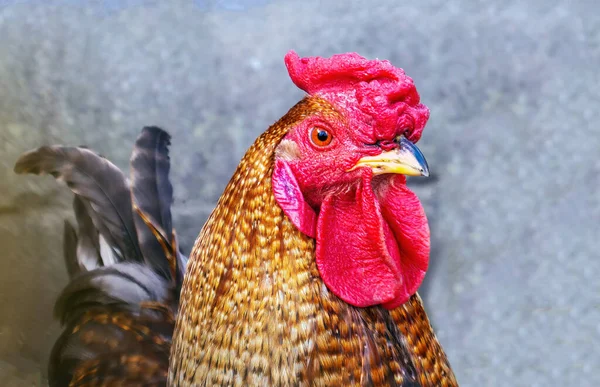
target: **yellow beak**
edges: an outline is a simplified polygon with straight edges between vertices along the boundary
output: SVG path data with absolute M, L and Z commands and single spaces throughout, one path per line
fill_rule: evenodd
M 365 166 L 372 168 L 374 175 L 387 174 L 401 174 L 411 176 L 429 176 L 429 172 L 427 162 L 425 158 L 417 146 L 402 136 L 399 144 L 399 148 L 390 151 L 384 152 L 379 155 L 373 156 L 366 156 L 360 159 L 356 165 L 350 170 Z

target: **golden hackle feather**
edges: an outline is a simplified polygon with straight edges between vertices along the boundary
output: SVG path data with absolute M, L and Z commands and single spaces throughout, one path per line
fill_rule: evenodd
M 332 294 L 323 283 L 316 268 L 314 240 L 301 233 L 295 228 L 276 203 L 271 186 L 275 149 L 291 126 L 315 112 L 326 115 L 338 115 L 332 106 L 322 99 L 311 97 L 300 102 L 285 116 L 258 138 L 245 155 L 195 243 L 184 280 L 170 360 L 169 383 L 174 386 L 234 385 L 329 386 L 371 385 L 390 386 L 457 386 L 456 381 L 444 353 L 431 328 L 418 295 L 413 296 L 406 304 L 390 312 L 380 307 L 357 308 L 345 303 Z

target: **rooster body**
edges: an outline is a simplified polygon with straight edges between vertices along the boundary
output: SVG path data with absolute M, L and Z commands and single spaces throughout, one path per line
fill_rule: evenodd
M 141 254 L 128 253 L 102 231 L 101 222 L 91 222 L 95 227 L 91 239 L 108 240 L 116 256 L 113 264 L 93 266 L 74 276 L 56 305 L 66 329 L 53 350 L 49 372 L 52 386 L 121 385 L 305 385 L 458 386 L 456 379 L 431 327 L 416 290 L 425 275 L 429 253 L 429 228 L 419 200 L 405 186 L 404 174 L 426 175 L 428 167 L 410 140 L 417 141 L 430 113 L 419 101 L 411 79 L 385 61 L 367 61 L 354 53 L 330 58 L 298 58 L 292 51 L 285 59 L 294 82 L 310 94 L 256 140 L 245 155 L 195 243 L 189 262 L 179 253 L 170 220 L 171 190 L 166 167 L 151 169 L 163 184 L 145 184 L 133 178 L 131 210 Z M 65 241 L 78 244 L 75 230 L 66 228 Z M 165 145 L 156 147 L 154 162 L 166 154 Z M 21 165 L 20 172 L 40 173 L 40 169 Z M 88 219 L 77 217 L 81 229 Z M 64 250 L 68 256 L 77 255 L 72 248 Z M 157 207 L 148 203 L 163 202 Z

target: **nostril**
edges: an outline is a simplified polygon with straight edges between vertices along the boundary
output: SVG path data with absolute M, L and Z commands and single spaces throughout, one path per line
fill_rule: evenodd
M 377 144 L 381 148 L 385 151 L 389 151 L 393 149 L 398 147 L 398 143 L 392 140 L 379 140 Z

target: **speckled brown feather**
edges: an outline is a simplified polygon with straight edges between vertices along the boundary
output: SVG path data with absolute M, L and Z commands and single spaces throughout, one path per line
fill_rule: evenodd
M 314 240 L 299 232 L 283 213 L 272 194 L 271 181 L 275 149 L 291 126 L 316 111 L 332 111 L 332 106 L 322 99 L 311 97 L 300 102 L 256 141 L 245 155 L 196 242 L 190 258 L 181 294 L 181 302 L 171 351 L 169 381 L 173 386 L 206 385 L 309 385 L 322 386 L 345 385 L 458 386 L 445 355 L 432 330 L 418 295 L 413 296 L 406 304 L 390 312 L 380 307 L 357 308 L 345 303 L 329 292 L 320 278 L 316 265 Z
M 174 326 L 173 312 L 168 305 L 149 305 L 126 309 L 103 307 L 92 308 L 69 323 L 54 348 L 50 362 L 56 365 L 50 368 L 53 384 L 75 387 L 100 386 L 104 387 L 121 385 L 134 386 L 164 386 L 166 382 L 171 336 Z

